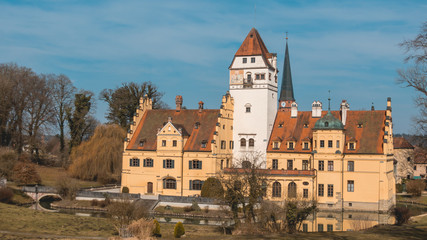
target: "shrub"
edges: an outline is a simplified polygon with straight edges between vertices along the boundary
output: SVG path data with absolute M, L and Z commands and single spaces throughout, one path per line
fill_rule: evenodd
M 401 184 L 396 184 L 396 193 L 402 193 L 403 191 L 403 185 Z
M 75 179 L 74 179 L 67 177 L 62 177 L 58 178 L 55 185 L 56 185 L 57 193 L 63 197 L 63 198 L 67 198 L 71 200 L 73 200 L 76 196 L 78 189 L 78 185 Z
M 175 226 L 174 231 L 174 236 L 175 238 L 179 238 L 183 235 L 185 234 L 185 230 L 183 225 L 182 222 L 178 222 Z
M 129 193 L 129 188 L 125 186 L 125 187 L 122 188 L 122 193 Z
M 154 226 L 153 230 L 152 235 L 156 237 L 160 237 L 162 236 L 160 230 L 160 226 L 159 222 L 155 219 L 153 221 Z
M 151 237 L 154 230 L 154 223 L 151 221 L 147 219 L 141 218 L 141 219 L 134 221 L 128 226 L 128 229 L 131 234 L 138 239 L 145 239 L 143 240 L 153 239 Z
M 16 163 L 13 169 L 13 180 L 19 184 L 27 185 L 28 184 L 39 184 L 41 183 L 41 179 L 35 168 L 34 164 L 24 162 Z
M 415 196 L 421 196 L 422 191 L 425 189 L 426 185 L 426 184 L 423 179 L 419 179 L 417 180 L 411 180 L 406 183 L 406 189 L 408 193 L 410 193 Z
M 148 217 L 148 213 L 147 209 L 143 206 L 137 204 L 137 201 L 131 202 L 128 198 L 123 198 L 110 203 L 108 206 L 108 212 L 110 216 L 110 219 L 113 225 L 121 236 L 123 228 L 125 228 L 132 222 L 139 219 Z M 150 221 L 151 225 L 153 223 Z M 150 230 L 151 235 L 152 230 Z
M 195 200 L 193 200 L 192 205 L 191 207 L 193 211 L 200 211 L 201 209 L 198 204 Z
M 189 212 L 193 211 L 193 210 L 192 206 L 186 206 L 183 208 L 184 212 Z
M 217 198 L 223 198 L 224 196 L 224 190 L 221 183 L 217 178 L 211 177 L 204 182 L 204 183 L 201 190 L 201 195 L 202 197 Z
M 408 222 L 411 216 L 409 208 L 401 206 L 398 206 L 390 209 L 390 214 L 394 216 L 396 220 L 396 225 L 400 225 L 399 226 Z
M 17 162 L 18 158 L 18 156 L 14 151 L 7 148 L 0 148 L 0 177 L 4 177 L 7 179 L 11 180 L 13 175 L 13 171 L 14 167 Z
M 204 212 L 207 213 L 209 212 L 209 206 L 205 206 L 204 208 Z
M 98 206 L 99 204 L 98 200 L 96 199 L 92 199 L 91 204 L 91 206 Z
M 8 203 L 12 202 L 13 196 L 14 195 L 12 190 L 6 187 L 0 187 L 0 202 L 7 203 Z

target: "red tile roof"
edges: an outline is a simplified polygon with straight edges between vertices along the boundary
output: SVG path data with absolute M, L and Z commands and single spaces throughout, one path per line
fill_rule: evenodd
M 303 148 L 302 142 L 313 138 L 313 133 L 312 129 L 319 118 L 312 118 L 312 111 L 299 111 L 296 118 L 291 118 L 291 113 L 279 111 L 277 114 L 267 149 L 268 152 L 304 152 L 309 153 L 314 149 L 312 144 L 310 149 L 304 150 Z M 383 153 L 383 142 L 386 114 L 386 110 L 382 111 L 348 111 L 345 128 L 346 144 L 351 141 L 356 141 L 356 146 L 355 150 L 348 150 L 345 144 L 344 153 Z M 293 150 L 289 150 L 288 151 L 286 141 L 291 138 L 297 139 Z M 279 149 L 273 149 L 273 141 L 276 141 L 277 139 L 281 139 L 281 144 Z M 331 112 L 336 118 L 341 120 L 340 111 L 333 111 Z M 326 115 L 327 111 L 323 111 L 322 116 Z M 362 124 L 362 127 L 358 128 L 358 124 Z M 281 127 L 278 125 L 284 125 Z
M 414 149 L 414 146 L 409 143 L 404 137 L 395 137 L 393 140 L 394 145 L 394 149 Z
M 183 128 L 183 135 L 188 135 L 188 139 L 184 147 L 184 151 L 211 151 L 211 144 L 217 121 L 218 123 L 218 115 L 221 110 L 202 110 L 201 112 L 198 110 L 182 110 L 178 111 L 174 110 L 147 110 L 136 129 L 134 134 L 130 141 L 130 142 L 126 149 L 129 150 L 142 150 L 153 151 L 157 149 L 157 133 L 158 129 L 163 127 L 168 120 L 168 116 L 172 118 L 172 124 L 178 128 Z M 207 141 L 206 147 L 202 149 L 202 141 Z M 200 123 L 199 127 L 195 130 L 195 124 L 196 122 Z M 142 147 L 139 145 L 140 141 L 144 141 L 144 146 Z
M 267 49 L 263 41 L 258 32 L 255 28 L 252 28 L 251 30 L 245 39 L 236 53 L 235 56 L 244 56 L 261 55 L 266 63 L 271 69 L 272 67 L 268 59 L 272 57 L 272 55 Z
M 427 150 L 420 147 L 416 147 L 414 151 L 414 163 L 417 164 L 427 164 Z

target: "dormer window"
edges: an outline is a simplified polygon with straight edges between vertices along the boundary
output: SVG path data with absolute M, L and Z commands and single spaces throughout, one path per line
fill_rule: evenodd
M 279 123 L 278 128 L 282 128 L 283 127 L 283 123 Z
M 197 121 L 194 126 L 195 129 L 198 129 L 200 125 L 199 121 L 198 123 Z
M 247 58 L 242 58 L 242 62 L 243 64 L 247 63 Z
M 306 122 L 304 125 L 304 128 L 308 128 L 308 124 Z
M 359 123 L 358 125 L 357 123 L 357 128 L 362 128 L 363 126 L 363 124 Z
M 140 140 L 139 145 L 141 147 L 143 147 L 145 144 L 145 140 Z
M 324 124 L 325 127 L 328 127 L 329 125 L 328 121 L 327 123 L 326 121 Z
M 293 141 L 289 141 L 288 144 L 288 150 L 294 150 L 294 142 Z
M 280 147 L 280 142 L 276 141 L 274 141 L 273 144 L 273 148 L 274 150 L 278 150 Z
M 308 141 L 304 141 L 303 144 L 303 150 L 309 150 L 309 142 Z
M 207 144 L 207 140 L 203 140 L 201 144 L 202 149 L 203 148 L 206 148 Z
M 355 147 L 356 143 L 354 142 L 349 142 L 348 145 L 348 149 L 351 150 L 355 150 L 355 149 L 356 145 Z

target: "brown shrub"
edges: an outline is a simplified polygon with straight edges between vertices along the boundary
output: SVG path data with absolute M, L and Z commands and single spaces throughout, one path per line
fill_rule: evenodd
M 76 180 L 75 179 L 63 176 L 63 177 L 58 178 L 56 184 L 57 193 L 63 197 L 71 200 L 75 199 L 78 189 L 78 184 Z
M 19 184 L 25 184 L 23 185 L 32 184 L 39 184 L 41 183 L 41 179 L 34 165 L 34 164 L 26 162 L 20 162 L 14 165 L 16 166 L 13 169 L 13 180 Z
M 128 230 L 132 235 L 138 239 L 156 239 L 152 237 L 154 229 L 155 229 L 155 225 L 153 221 L 143 218 L 140 219 L 135 221 L 134 221 L 128 226 Z
M 99 205 L 99 201 L 96 199 L 92 199 L 91 204 L 91 206 L 98 206 Z
M 395 217 L 396 221 L 396 223 L 395 224 L 400 226 L 400 225 L 408 223 L 409 219 L 410 219 L 411 215 L 409 208 L 401 206 L 396 206 L 398 207 L 391 208 L 389 212 L 390 212 L 391 215 Z
M 0 148 L 0 177 L 4 177 L 9 180 L 12 179 L 14 167 L 18 160 L 18 155 L 12 150 L 8 148 Z
M 419 180 L 411 180 L 406 183 L 406 189 L 408 193 L 410 193 L 415 196 L 421 196 L 422 191 L 425 189 L 426 185 L 425 181 L 421 179 L 417 179 Z
M 184 212 L 189 212 L 193 211 L 193 208 L 190 206 L 186 206 L 183 208 Z
M 14 195 L 12 190 L 6 187 L 0 187 L 0 202 L 7 203 L 8 203 L 12 202 L 13 196 Z

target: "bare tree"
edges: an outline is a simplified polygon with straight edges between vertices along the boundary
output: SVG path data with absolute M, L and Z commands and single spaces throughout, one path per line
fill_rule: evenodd
M 49 82 L 53 87 L 53 93 L 52 95 L 54 99 L 54 112 L 56 123 L 59 129 L 60 150 L 62 165 L 65 166 L 65 160 L 64 156 L 65 152 L 65 131 L 66 117 L 67 117 L 66 113 L 66 109 L 71 107 L 73 100 L 74 94 L 76 90 L 71 81 L 68 77 L 62 74 L 60 75 L 51 74 L 47 76 L 49 80 Z
M 404 61 L 411 65 L 405 69 L 399 69 L 398 72 L 399 76 L 397 80 L 398 83 L 406 87 L 410 87 L 416 90 L 418 94 L 415 101 L 420 110 L 420 115 L 415 118 L 415 125 L 424 136 L 427 132 L 427 66 L 427 22 L 424 22 L 418 35 L 412 40 L 406 40 L 399 45 L 406 50 L 407 56 Z M 423 141 L 427 140 L 425 137 Z

